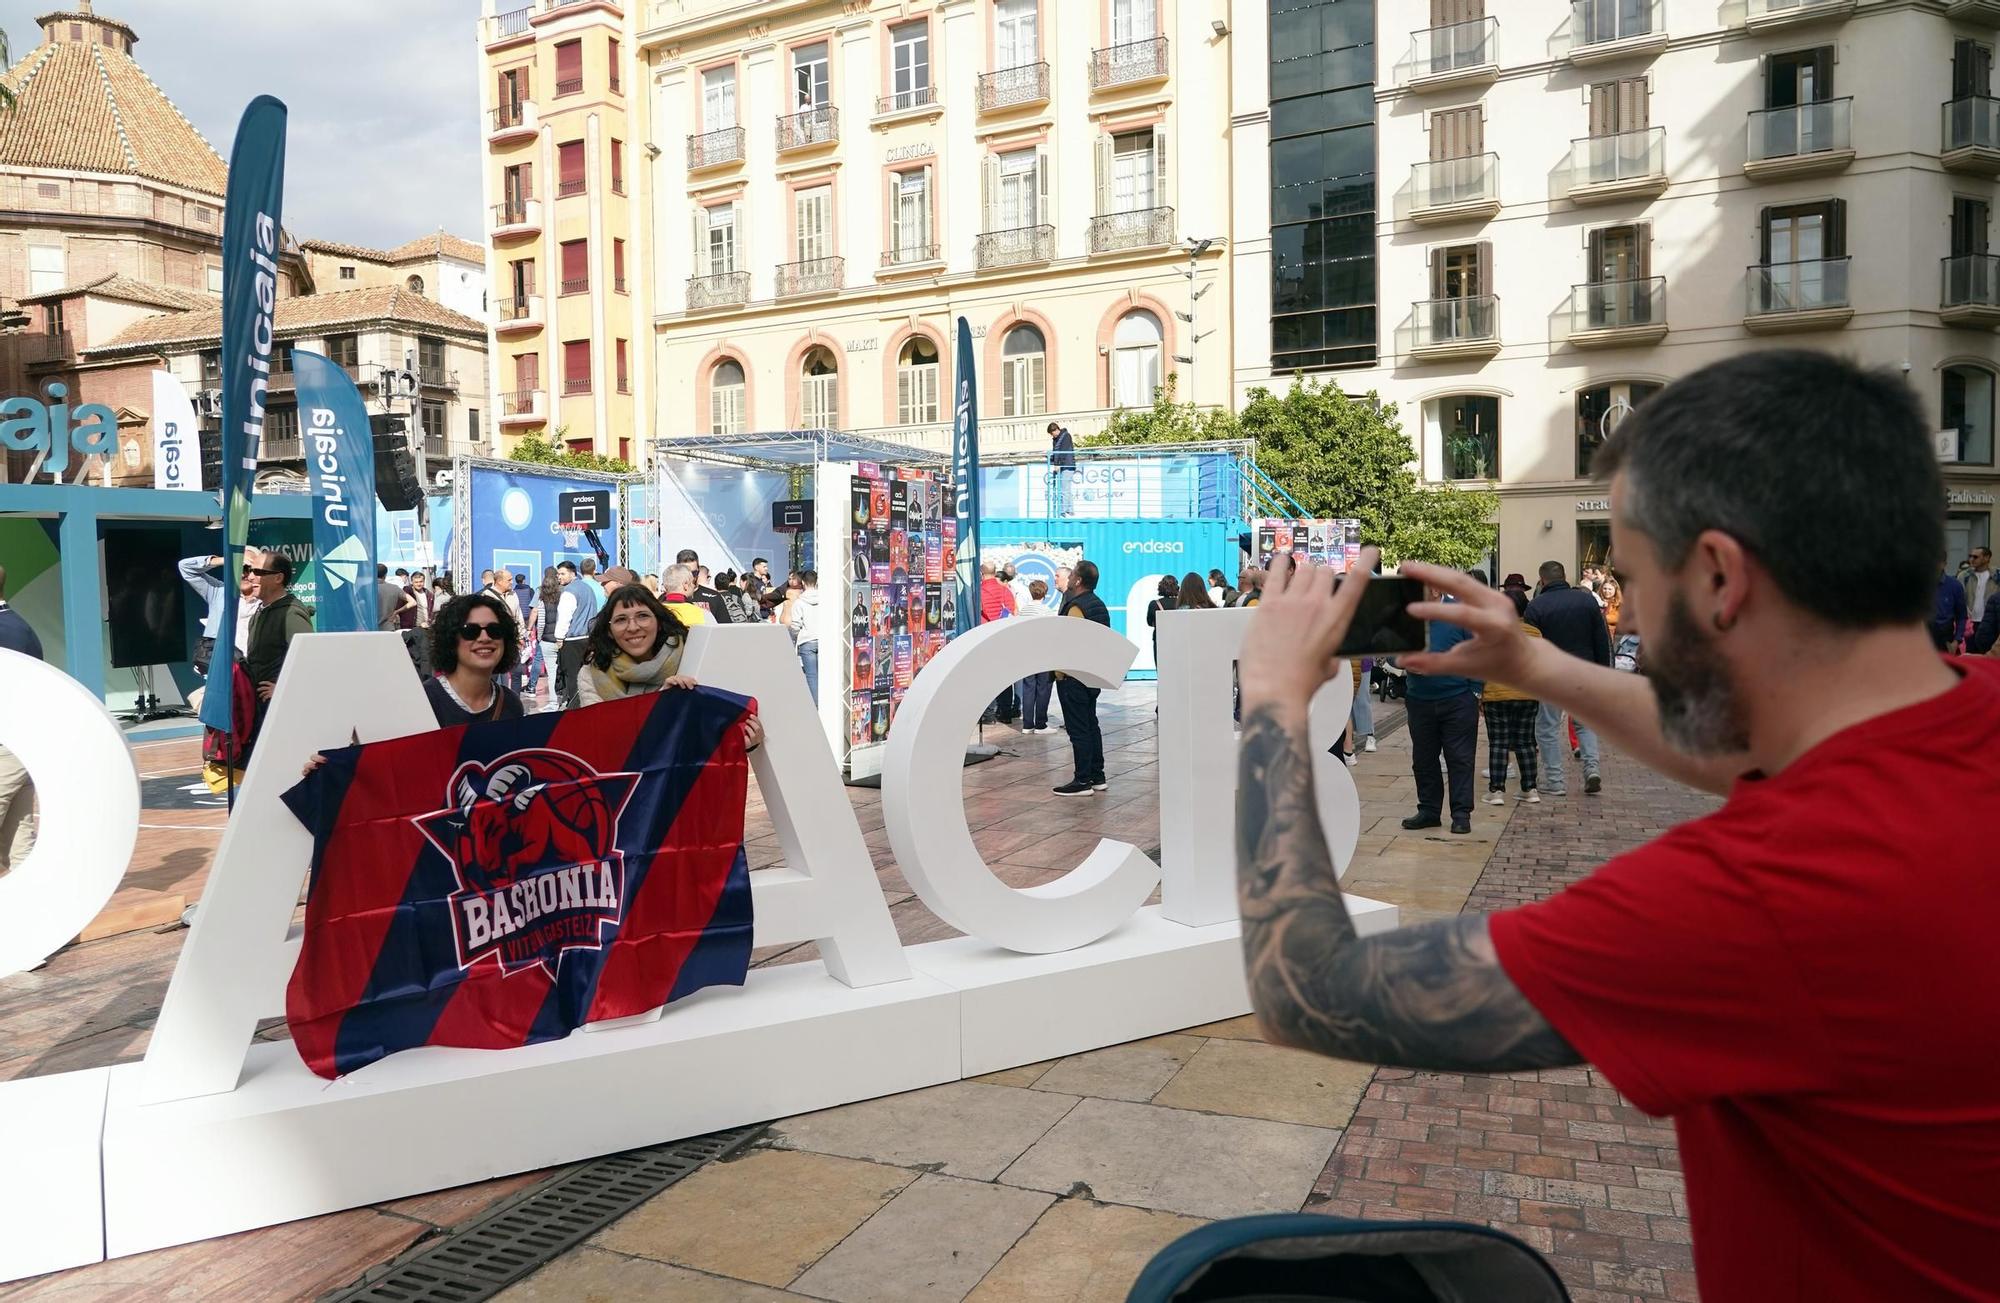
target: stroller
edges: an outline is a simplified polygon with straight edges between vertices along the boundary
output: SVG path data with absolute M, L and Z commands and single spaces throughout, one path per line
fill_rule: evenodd
M 1127 1303 L 1549 1303 L 1568 1303 L 1568 1293 L 1554 1270 L 1531 1247 L 1502 1232 L 1467 1223 L 1369 1221 L 1304 1214 L 1268 1214 L 1229 1219 L 1194 1230 L 1168 1245 L 1152 1259 L 1128 1293 Z
M 1370 676 L 1370 689 L 1380 701 L 1400 700 L 1406 697 L 1406 672 L 1399 667 L 1379 659 L 1374 661 Z

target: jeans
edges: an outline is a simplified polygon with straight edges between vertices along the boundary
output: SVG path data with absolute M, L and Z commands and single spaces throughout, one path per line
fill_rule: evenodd
M 580 673 L 587 656 L 589 644 L 586 638 L 564 639 L 559 645 L 555 688 L 559 707 L 565 710 L 579 706 Z
M 1055 485 L 1055 516 L 1066 517 L 1072 513 L 1075 480 L 1078 472 L 1072 468 L 1057 468 L 1054 473 Z
M 818 704 L 819 652 L 816 640 L 797 644 L 797 654 L 806 679 L 810 696 L 816 708 Z
M 1350 713 L 1350 719 L 1356 746 L 1360 746 L 1360 739 L 1374 735 L 1369 678 L 1365 673 L 1356 689 Z
M 1075 780 L 1079 782 L 1103 782 L 1105 777 L 1102 735 L 1095 711 L 1099 691 L 1072 677 L 1065 677 L 1057 682 L 1056 689 L 1063 713 L 1065 730 L 1072 744 L 1075 760 Z
M 1569 756 L 1562 709 L 1546 702 L 1539 707 L 1536 731 L 1542 761 L 1541 790 L 1546 793 L 1562 795 L 1566 790 L 1565 763 Z M 1576 731 L 1585 777 L 1598 774 L 1600 769 L 1600 754 L 1598 736 L 1581 721 L 1572 719 Z
M 1450 812 L 1454 820 L 1469 819 L 1473 810 L 1473 778 L 1480 702 L 1470 691 L 1441 700 L 1406 698 L 1406 710 L 1411 740 L 1413 772 L 1417 789 L 1417 814 L 1437 818 L 1446 795 L 1446 779 L 1448 775 Z M 1441 755 L 1447 775 L 1441 776 L 1438 766 Z
M 0 874 L 19 867 L 33 848 L 37 833 L 34 785 L 25 768 L 12 752 L 0 746 Z
M 1048 727 L 1048 706 L 1054 685 L 1053 673 L 1045 672 L 1031 675 L 1018 683 L 1017 690 L 1022 706 L 1023 717 L 1022 724 L 1025 729 L 1040 729 Z

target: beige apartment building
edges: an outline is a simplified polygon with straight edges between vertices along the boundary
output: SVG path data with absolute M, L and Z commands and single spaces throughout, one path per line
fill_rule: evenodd
M 573 442 L 612 452 L 664 436 L 831 427 L 944 446 L 957 317 L 967 318 L 980 355 L 981 415 L 989 448 L 1042 447 L 1052 418 L 1087 435 L 1117 406 L 1143 406 L 1170 373 L 1197 399 L 1221 403 L 1229 393 L 1227 220 L 1228 70 L 1225 6 L 1188 0 L 980 0 L 976 3 L 675 0 L 623 7 L 606 0 L 545 1 L 485 18 L 492 140 L 487 174 L 495 203 L 496 371 L 523 381 L 503 406 L 503 432 L 557 421 Z M 628 355 L 631 398 L 615 382 Z

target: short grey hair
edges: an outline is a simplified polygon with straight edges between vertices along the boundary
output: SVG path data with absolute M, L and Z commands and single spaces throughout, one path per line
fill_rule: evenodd
M 685 595 L 692 590 L 694 575 L 692 568 L 684 563 L 675 563 L 664 570 L 661 577 L 662 588 L 667 592 Z

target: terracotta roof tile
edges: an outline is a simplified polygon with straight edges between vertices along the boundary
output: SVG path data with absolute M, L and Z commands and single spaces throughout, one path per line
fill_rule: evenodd
M 329 240 L 311 239 L 302 242 L 300 248 L 306 252 L 387 264 L 393 260 L 392 255 L 384 250 Z
M 197 290 L 155 284 L 113 273 L 88 282 L 80 282 L 40 294 L 21 296 L 21 303 L 42 302 L 84 294 L 178 310 L 199 309 L 217 305 L 218 296 Z
M 314 333 L 336 326 L 363 326 L 380 322 L 426 327 L 448 333 L 485 337 L 486 324 L 398 287 L 380 286 L 279 299 L 275 315 L 275 333 L 282 338 Z M 157 315 L 136 322 L 101 344 L 86 350 L 90 357 L 129 350 L 218 342 L 221 334 L 221 308 L 217 306 L 190 311 Z
M 483 246 L 445 232 L 441 231 L 402 244 L 385 255 L 393 263 L 402 263 L 438 257 L 446 257 L 485 264 L 486 250 Z

